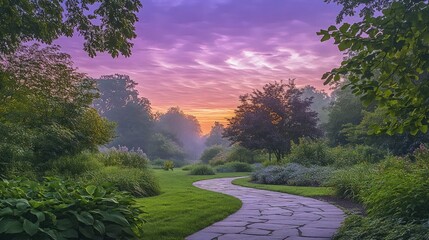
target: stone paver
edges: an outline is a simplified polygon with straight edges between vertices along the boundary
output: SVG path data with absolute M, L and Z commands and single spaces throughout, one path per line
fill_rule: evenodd
M 249 240 L 260 240 L 269 239 L 290 240 L 294 239 L 309 240 L 314 239 L 319 240 L 326 239 L 330 239 L 336 231 L 344 219 L 345 215 L 340 209 L 328 203 L 309 198 L 288 194 L 249 188 L 234 185 L 230 182 L 237 178 L 224 178 L 218 179 L 205 180 L 194 183 L 194 186 L 204 189 L 231 195 L 241 200 L 243 204 L 241 209 L 227 218 L 208 227 L 186 238 L 188 240 L 222 240 L 227 239 L 238 240 L 242 239 Z

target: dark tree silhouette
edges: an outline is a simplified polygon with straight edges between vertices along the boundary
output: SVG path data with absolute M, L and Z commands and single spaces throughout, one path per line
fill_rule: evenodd
M 308 137 L 312 138 L 319 137 L 321 133 L 317 126 L 317 113 L 310 111 L 311 99 L 301 99 L 302 91 L 295 86 L 293 80 L 289 80 L 288 84 L 281 82 L 277 82 L 266 84 L 262 90 L 255 90 L 250 94 L 240 96 L 241 105 L 235 110 L 235 116 L 229 120 L 229 124 L 225 130 L 224 136 L 234 143 L 240 143 L 242 146 L 252 150 L 262 149 L 267 150 L 269 154 L 273 153 L 278 161 L 282 159 L 286 153 L 290 152 L 291 141 L 297 142 L 300 137 Z

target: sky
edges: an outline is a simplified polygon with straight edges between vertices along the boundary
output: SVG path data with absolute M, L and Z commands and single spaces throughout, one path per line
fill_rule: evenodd
M 81 37 L 61 38 L 56 43 L 62 46 L 63 51 L 70 54 L 77 68 L 95 78 L 116 73 L 129 75 L 138 84 L 137 88 L 141 96 L 150 99 L 154 111 L 165 112 L 169 107 L 179 106 L 185 113 L 196 116 L 201 125 L 203 133 L 208 133 L 215 120 L 226 124 L 226 118 L 232 117 L 239 102 L 239 96 L 261 87 L 268 82 L 293 78 L 298 86 L 312 85 L 319 89 L 328 90 L 321 79 L 323 73 L 339 65 L 343 56 L 331 42 L 321 43 L 315 32 L 335 24 L 335 18 L 339 11 L 339 7 L 333 4 L 327 4 L 322 0 L 142 0 L 143 7 L 138 14 L 139 22 L 135 25 L 137 37 L 133 42 L 132 56 L 128 58 L 122 57 L 114 58 L 106 54 L 99 54 L 94 58 L 90 58 L 84 50 Z

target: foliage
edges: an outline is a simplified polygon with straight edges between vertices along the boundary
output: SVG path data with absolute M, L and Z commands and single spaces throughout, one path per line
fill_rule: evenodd
M 321 140 L 313 140 L 305 138 L 300 138 L 298 144 L 291 143 L 291 151 L 289 155 L 287 155 L 286 160 L 287 161 L 307 166 L 314 165 L 319 165 L 324 166 L 332 164 L 334 160 L 331 155 L 329 151 L 329 147 L 325 141 Z
M 148 151 L 149 156 L 153 159 L 156 158 L 165 159 L 182 160 L 184 159 L 186 154 L 180 145 L 179 145 L 174 141 L 170 138 L 160 133 L 155 133 L 151 138 L 151 140 Z
M 404 240 L 402 239 L 414 240 L 429 239 L 429 233 L 427 229 L 427 226 L 418 224 L 409 223 L 405 224 L 393 219 L 385 218 L 371 218 L 354 215 L 347 218 L 333 239 L 338 240 L 371 240 L 375 239 L 394 240 Z
M 0 53 L 11 53 L 24 42 L 37 40 L 50 45 L 54 40 L 62 36 L 70 37 L 76 33 L 84 37 L 84 49 L 92 57 L 96 56 L 96 52 L 107 52 L 115 58 L 120 53 L 126 56 L 131 55 L 130 48 L 134 45 L 129 41 L 136 37 L 134 25 L 138 19 L 136 14 L 141 6 L 141 2 L 137 0 L 115 1 L 104 1 L 100 0 L 88 1 L 81 0 L 73 1 L 68 0 L 52 1 L 33 1 L 29 0 L 15 1 L 5 0 L 0 6 L 1 17 L 0 30 Z
M 208 165 L 197 165 L 191 169 L 189 173 L 189 175 L 215 175 L 215 171 Z
M 157 180 L 149 170 L 145 170 L 132 168 L 123 168 L 111 166 L 113 167 L 109 167 L 103 168 L 98 171 L 88 173 L 84 178 L 84 179 L 92 184 L 99 186 L 111 185 L 115 187 L 121 191 L 126 191 L 130 193 L 136 197 L 145 197 L 158 195 L 160 193 L 160 189 L 159 184 Z
M 218 145 L 214 145 L 205 149 L 200 158 L 200 160 L 204 163 L 208 163 L 224 150 L 224 149 L 222 146 Z
M 328 119 L 328 114 L 329 114 L 328 110 L 331 103 L 331 98 L 327 93 L 322 90 L 318 90 L 314 87 L 310 85 L 306 85 L 302 90 L 302 93 L 301 98 L 304 99 L 310 99 L 312 102 L 310 106 L 310 109 L 318 114 L 318 124 L 323 124 L 327 123 Z
M 107 143 L 113 136 L 113 125 L 105 119 L 100 117 L 90 106 L 93 99 L 97 96 L 94 83 L 83 74 L 77 72 L 73 66 L 69 55 L 60 53 L 58 47 L 51 47 L 41 48 L 37 44 L 30 46 L 21 47 L 13 54 L 1 55 L 0 72 L 4 73 L 0 90 L 0 131 L 5 134 L 0 137 L 0 150 L 11 157 L 10 161 L 21 159 L 25 156 L 27 160 L 33 160 L 38 164 L 54 158 L 75 154 L 87 149 L 95 149 L 100 145 Z
M 381 133 L 385 132 L 389 134 L 409 132 L 414 135 L 419 132 L 427 133 L 429 124 L 429 83 L 428 79 L 429 65 L 428 57 L 429 45 L 429 3 L 425 0 L 410 0 L 398 1 L 390 0 L 380 1 L 374 3 L 379 6 L 380 14 L 363 14 L 361 20 L 352 24 L 344 23 L 338 28 L 332 25 L 326 30 L 321 30 L 318 34 L 323 36 L 322 42 L 333 38 L 339 50 L 349 52 L 349 57 L 341 63 L 341 66 L 330 71 L 323 75 L 326 84 L 340 81 L 342 76 L 346 76 L 354 94 L 360 97 L 365 105 L 375 101 L 378 106 L 385 108 L 387 112 L 385 116 L 385 124 L 374 126 L 374 133 Z M 367 1 L 350 1 L 338 0 L 337 3 L 343 3 L 345 11 L 351 11 L 361 3 L 365 3 L 371 6 Z M 353 4 L 345 4 L 349 2 Z
M 368 164 L 359 164 L 348 168 L 335 171 L 331 176 L 326 185 L 333 187 L 337 196 L 358 201 L 362 201 L 361 194 L 364 189 L 368 187 L 374 176 L 377 172 L 375 166 Z
M 345 125 L 341 131 L 341 132 L 346 138 L 348 143 L 355 144 L 363 144 L 373 146 L 379 149 L 385 149 L 391 152 L 395 155 L 402 155 L 411 154 L 422 143 L 429 142 L 429 134 L 419 133 L 415 135 L 408 133 L 389 135 L 384 133 L 376 134 L 372 131 L 372 126 L 375 124 L 383 124 L 386 112 L 383 108 L 377 108 L 372 112 L 368 111 L 364 111 L 362 121 L 357 125 Z
M 219 172 L 251 172 L 253 171 L 253 167 L 248 163 L 240 162 L 229 162 L 227 163 L 226 163 L 217 167 L 216 166 L 216 171 Z
M 139 97 L 139 94 L 136 88 L 137 83 L 128 76 L 116 74 L 101 76 L 96 82 L 101 96 L 93 102 L 94 106 L 101 115 L 114 122 L 117 124 L 116 131 L 116 137 L 108 146 L 125 146 L 129 148 L 142 148 L 148 153 L 151 136 L 153 135 L 153 131 L 155 118 L 151 111 L 151 104 L 149 100 L 143 97 Z
M 179 107 L 172 107 L 165 113 L 160 115 L 156 123 L 156 127 L 157 131 L 167 137 L 181 147 L 185 155 L 188 159 L 195 160 L 199 159 L 204 147 L 204 144 L 200 135 L 202 130 L 198 121 L 194 116 L 185 114 Z
M 336 167 L 347 167 L 361 163 L 376 163 L 381 161 L 388 154 L 381 149 L 364 145 L 344 146 L 338 146 L 333 148 L 329 147 L 326 141 L 322 140 L 300 139 L 299 143 L 297 144 L 292 143 L 291 153 L 285 157 L 285 162 L 291 162 L 301 164 L 306 166 L 315 165 L 326 166 L 328 165 Z
M 266 84 L 262 90 L 255 90 L 250 94 L 240 96 L 240 104 L 235 111 L 235 116 L 229 119 L 229 124 L 224 132 L 224 136 L 234 143 L 238 143 L 244 147 L 253 150 L 266 150 L 269 154 L 274 153 L 278 162 L 290 149 L 290 142 L 299 140 L 297 139 L 305 136 L 312 137 L 316 137 L 320 136 L 320 131 L 316 128 L 317 122 L 317 113 L 310 111 L 311 100 L 307 99 L 301 99 L 302 91 L 296 88 L 292 79 L 288 84 L 281 82 L 277 82 Z
M 329 109 L 328 122 L 322 126 L 326 130 L 326 135 L 331 145 L 343 145 L 348 143 L 347 138 L 342 131 L 345 126 L 356 125 L 360 123 L 363 117 L 362 112 L 364 109 L 360 100 L 355 96 L 351 92 L 350 88 L 343 88 L 341 84 L 332 94 L 332 104 Z
M 218 122 L 214 122 L 214 125 L 213 125 L 209 134 L 205 142 L 206 147 L 210 147 L 214 145 L 219 145 L 225 147 L 229 146 L 231 144 L 230 143 L 227 139 L 223 138 L 222 133 L 223 135 L 224 129 L 224 125 Z
M 168 160 L 164 162 L 163 166 L 164 170 L 169 171 L 167 170 L 172 170 L 173 172 L 174 166 L 174 162 L 170 160 Z
M 118 146 L 118 148 L 113 147 L 108 149 L 108 150 L 99 154 L 99 159 L 107 166 L 120 166 L 134 168 L 143 169 L 147 169 L 149 161 L 145 153 L 140 148 L 134 149 L 129 149 L 124 146 Z
M 53 174 L 59 176 L 63 176 L 76 177 L 80 176 L 86 173 L 95 171 L 103 167 L 103 164 L 98 160 L 98 155 L 90 152 L 84 152 L 79 154 L 71 156 L 64 156 L 54 160 L 52 160 L 47 164 L 46 169 L 48 169 L 48 176 Z
M 265 168 L 252 173 L 251 178 L 252 181 L 257 183 L 268 184 L 290 185 L 295 186 L 319 186 L 324 184 L 328 179 L 332 173 L 334 169 L 327 167 L 321 167 L 317 166 L 309 167 L 305 167 L 298 164 L 292 163 L 285 166 L 269 166 Z
M 141 216 L 142 210 L 136 207 L 133 198 L 124 193 L 120 193 L 111 189 L 89 185 L 83 186 L 79 183 L 71 181 L 62 181 L 52 178 L 48 178 L 40 183 L 27 180 L 1 181 L 0 186 L 0 207 L 1 211 L 0 226 L 0 239 L 126 239 L 138 239 L 142 233 L 141 227 L 143 223 Z
M 367 187 L 361 194 L 363 201 L 367 207 L 368 214 L 372 216 L 381 217 L 393 217 L 407 222 L 422 221 L 427 221 L 429 218 L 429 207 L 427 203 L 429 192 L 429 154 L 422 159 L 418 158 L 416 163 L 411 163 L 407 162 L 403 159 L 392 159 L 382 164 L 378 174 L 374 175 Z

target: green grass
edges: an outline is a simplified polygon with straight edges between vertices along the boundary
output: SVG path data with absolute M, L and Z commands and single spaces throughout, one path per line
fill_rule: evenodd
M 327 196 L 334 196 L 334 189 L 327 187 L 316 187 L 294 186 L 278 185 L 264 184 L 260 184 L 249 182 L 250 178 L 241 178 L 233 181 L 232 183 L 236 185 L 253 188 L 273 191 L 287 193 L 302 196 L 308 197 Z
M 148 221 L 144 226 L 144 239 L 162 240 L 171 239 L 183 239 L 187 236 L 203 228 L 223 219 L 238 210 L 242 204 L 239 200 L 233 197 L 200 189 L 192 186 L 192 183 L 199 180 L 226 177 L 245 176 L 250 173 L 219 173 L 215 175 L 205 176 L 192 176 L 188 175 L 188 171 L 182 171 L 180 168 L 173 171 L 154 170 L 154 174 L 159 178 L 162 194 L 157 196 L 139 199 L 137 201 L 146 213 L 143 218 Z

